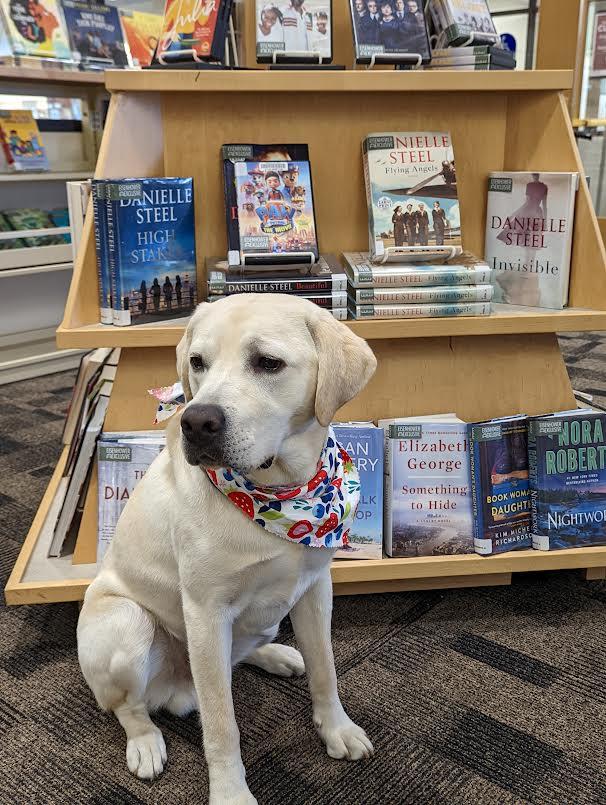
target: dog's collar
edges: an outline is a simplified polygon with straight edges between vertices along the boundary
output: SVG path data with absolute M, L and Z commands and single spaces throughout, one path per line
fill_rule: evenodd
M 338 548 L 347 545 L 349 532 L 354 521 L 360 495 L 360 483 L 358 473 L 349 455 L 336 441 L 333 430 L 329 428 L 327 438 L 317 465 L 317 472 L 305 485 L 298 487 L 258 487 L 248 479 L 231 468 L 207 469 L 205 471 L 212 484 L 249 518 L 266 530 L 288 541 L 312 547 Z

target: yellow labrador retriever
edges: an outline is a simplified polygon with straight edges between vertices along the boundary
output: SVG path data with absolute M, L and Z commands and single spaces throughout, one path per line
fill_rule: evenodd
M 126 506 L 101 570 L 87 592 L 78 625 L 78 650 L 81 669 L 101 708 L 114 712 L 125 731 L 127 767 L 140 778 L 150 779 L 162 773 L 166 758 L 164 739 L 148 714 L 161 707 L 180 715 L 199 708 L 213 805 L 256 803 L 246 783 L 231 695 L 231 666 L 242 661 L 282 676 L 307 674 L 313 705 L 313 721 L 330 757 L 357 760 L 373 753 L 365 731 L 350 720 L 339 701 L 330 636 L 332 601 L 330 566 L 334 550 L 289 543 L 253 522 L 211 484 L 206 468 L 233 467 L 258 486 L 282 487 L 302 484 L 314 476 L 330 422 L 336 411 L 363 388 L 375 370 L 376 360 L 367 344 L 332 316 L 306 300 L 286 295 L 241 295 L 198 306 L 177 349 L 177 366 L 188 404 L 168 427 L 168 446 L 153 463 Z M 273 642 L 280 622 L 289 612 L 300 651 Z

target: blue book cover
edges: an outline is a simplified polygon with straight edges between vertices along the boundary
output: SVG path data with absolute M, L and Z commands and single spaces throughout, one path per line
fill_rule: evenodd
M 193 196 L 193 178 L 144 178 L 107 182 L 106 187 L 107 237 L 113 301 L 113 323 L 120 326 L 152 322 L 190 315 L 197 304 L 194 201 Z
M 62 0 L 62 6 L 70 41 L 70 45 L 75 58 L 88 66 L 111 67 L 124 67 L 129 66 L 118 9 L 113 6 L 87 2 L 83 0 Z
M 586 408 L 533 418 L 529 422 L 528 442 L 532 520 L 532 548 L 545 550 L 606 545 L 606 415 Z
M 349 536 L 349 545 L 338 550 L 335 555 L 337 558 L 358 559 L 381 559 L 383 538 L 383 430 L 370 423 L 334 423 L 333 427 L 337 441 L 350 456 L 359 473 L 361 489 L 360 501 L 356 514 L 356 519 Z
M 478 554 L 488 555 L 520 548 L 530 548 L 532 543 L 530 527 L 530 500 L 527 443 L 527 418 L 522 415 L 469 424 L 471 484 L 474 522 L 474 548 Z
M 107 248 L 107 224 L 105 202 L 105 180 L 93 180 L 91 184 L 91 193 L 93 209 L 95 246 L 100 308 L 100 323 L 113 324 L 112 314 L 111 281 Z

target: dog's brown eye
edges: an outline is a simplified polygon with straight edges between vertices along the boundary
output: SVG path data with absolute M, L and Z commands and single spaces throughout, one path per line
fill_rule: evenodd
M 192 355 L 190 358 L 190 365 L 194 371 L 201 371 L 205 368 L 204 363 L 201 357 L 197 355 Z
M 257 363 L 257 367 L 263 371 L 272 372 L 276 372 L 283 368 L 284 363 L 281 359 L 275 358 L 268 356 L 259 356 Z

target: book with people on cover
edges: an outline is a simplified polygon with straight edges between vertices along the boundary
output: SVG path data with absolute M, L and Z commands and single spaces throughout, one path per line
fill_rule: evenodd
M 113 309 L 113 323 L 120 326 L 150 322 L 190 315 L 197 302 L 193 178 L 142 178 L 107 181 L 105 186 L 108 253 L 111 278 Z
M 494 172 L 489 174 L 485 255 L 487 262 L 493 269 L 496 301 L 510 304 L 559 309 L 567 306 L 575 204 L 578 185 L 578 172 Z
M 50 167 L 45 148 L 36 122 L 30 110 L 0 110 L 0 137 L 6 168 L 11 171 L 48 171 Z
M 64 24 L 60 6 L 58 0 L 0 0 L 0 9 L 11 44 L 12 51 L 15 56 L 33 56 L 51 59 L 70 60 L 72 59 L 67 33 Z
M 350 286 L 354 288 L 406 288 L 410 286 L 444 286 L 481 285 L 491 282 L 492 272 L 487 264 L 467 251 L 441 264 L 417 262 L 412 265 L 408 263 L 379 265 L 372 263 L 368 252 L 347 252 L 343 254 L 345 269 Z
M 378 424 L 385 432 L 384 544 L 386 553 L 392 557 L 408 557 L 473 553 L 473 523 L 469 477 L 469 465 L 467 425 L 453 414 L 438 414 L 425 417 L 379 420 Z
M 163 21 L 154 60 L 158 63 L 203 60 L 210 59 L 222 62 L 225 52 L 225 41 L 233 0 L 165 0 Z
M 371 133 L 363 141 L 364 174 L 368 208 L 370 257 L 373 262 L 397 261 L 405 262 L 449 259 L 461 252 L 461 228 L 454 154 L 450 133 L 444 132 Z
M 128 61 L 118 9 L 113 6 L 90 2 L 86 0 L 62 0 L 62 5 L 71 45 L 72 52 L 77 61 L 88 67 L 127 67 Z
M 430 0 L 430 8 L 439 40 L 447 46 L 455 46 L 472 43 L 493 42 L 499 38 L 486 0 Z
M 415 63 L 428 63 L 431 57 L 431 53 L 424 11 L 424 0 L 350 0 L 350 6 L 357 63 L 370 63 L 373 57 L 383 63 L 396 63 L 408 60 Z
M 520 548 L 529 548 L 532 544 L 530 525 L 530 500 L 527 443 L 527 417 L 518 415 L 469 424 L 472 502 L 474 519 L 474 545 L 476 553 L 488 555 Z
M 321 63 L 330 63 L 332 59 L 332 0 L 276 0 L 272 3 L 267 0 L 256 0 L 256 48 L 257 62 L 264 63 L 273 62 L 275 53 L 284 62 L 302 62 L 321 59 Z
M 606 414 L 589 409 L 577 409 L 531 418 L 529 422 L 528 439 L 532 524 L 532 548 L 545 551 L 557 549 L 587 547 L 606 544 Z

